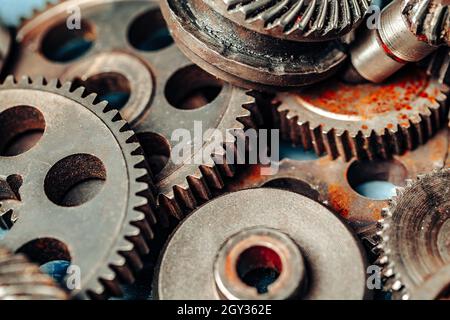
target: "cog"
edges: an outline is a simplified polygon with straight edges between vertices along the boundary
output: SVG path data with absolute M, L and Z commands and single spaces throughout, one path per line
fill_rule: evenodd
M 71 89 L 71 83 L 67 82 L 62 85 L 56 80 L 46 81 L 43 77 L 34 79 L 22 78 L 18 83 L 10 75 L 0 87 L 0 129 L 0 135 L 4 138 L 0 146 L 0 165 L 5 176 L 14 178 L 6 179 L 11 190 L 0 201 L 2 205 L 13 202 L 15 219 L 1 243 L 17 252 L 22 252 L 32 260 L 41 264 L 54 260 L 65 260 L 78 267 L 81 273 L 80 288 L 71 292 L 71 296 L 97 298 L 121 294 L 120 283 L 132 282 L 134 272 L 142 267 L 141 257 L 149 252 L 148 241 L 154 236 L 149 225 L 156 222 L 151 210 L 152 198 L 148 191 L 150 180 L 142 151 L 127 123 L 113 110 L 107 111 L 107 103 L 94 104 L 95 95 L 84 96 L 84 88 Z
M 386 280 L 386 288 L 393 291 L 393 297 L 397 299 L 407 299 L 415 295 L 415 291 L 424 284 L 426 280 L 450 262 L 449 238 L 450 218 L 450 169 L 444 169 L 420 176 L 415 181 L 409 180 L 406 187 L 397 189 L 397 195 L 390 201 L 389 205 L 383 212 L 384 217 L 380 222 L 381 229 L 380 234 L 382 240 L 380 246 L 382 254 L 378 262 L 384 266 L 383 274 Z
M 448 109 L 447 102 L 448 88 L 418 69 L 408 69 L 382 84 L 367 83 L 355 85 L 345 83 L 335 78 L 315 87 L 294 93 L 279 93 L 273 101 L 273 105 L 278 106 L 281 133 L 284 138 L 302 146 L 307 150 L 312 149 L 319 155 L 326 153 L 332 158 L 342 157 L 347 161 L 354 157 L 361 159 L 386 159 L 395 154 L 399 155 L 424 143 L 440 128 L 446 123 Z
M 68 295 L 59 287 L 55 283 L 50 277 L 42 273 L 38 266 L 29 262 L 23 254 L 13 254 L 4 248 L 0 247 L 0 300 L 64 300 L 68 299 Z
M 371 0 L 325 0 L 311 0 L 307 1 L 301 0 L 266 0 L 262 1 L 256 0 L 204 0 L 210 7 L 226 17 L 241 25 L 254 31 L 279 38 L 297 41 L 324 41 L 339 38 L 356 28 L 364 18 L 371 4 Z

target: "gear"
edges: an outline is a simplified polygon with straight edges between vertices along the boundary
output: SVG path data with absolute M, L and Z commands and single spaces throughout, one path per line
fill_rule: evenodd
M 210 7 L 229 19 L 245 27 L 257 32 L 280 38 L 296 41 L 322 41 L 339 38 L 357 27 L 365 16 L 370 6 L 371 0 L 334 0 L 330 1 L 318 0 L 307 1 L 301 0 L 266 0 L 262 1 L 256 0 L 204 0 Z
M 0 23 L 0 71 L 1 71 L 5 62 L 5 61 L 8 57 L 9 51 L 10 51 L 11 41 L 10 35 L 8 31 L 1 26 L 1 20 Z
M 428 64 L 428 74 L 433 77 L 437 79 L 439 82 L 450 86 L 450 49 L 444 47 L 439 49 L 436 53 L 433 54 Z
M 395 154 L 399 155 L 424 143 L 446 122 L 448 109 L 447 100 L 448 88 L 439 84 L 437 80 L 428 78 L 425 73 L 418 69 L 408 69 L 383 84 L 373 84 L 369 83 L 357 85 L 345 83 L 335 78 L 315 87 L 296 93 L 288 93 L 278 94 L 273 104 L 278 106 L 281 134 L 285 138 L 301 145 L 306 149 L 313 149 L 319 156 L 326 152 L 332 159 L 342 157 L 346 160 L 356 157 L 360 159 L 386 159 Z
M 262 174 L 262 169 L 269 170 L 269 168 L 260 164 L 251 166 L 245 170 L 239 171 L 230 183 L 225 187 L 224 192 L 234 192 L 245 189 L 264 187 L 284 189 L 301 194 L 311 199 L 319 201 L 346 220 L 367 246 L 368 249 L 375 252 L 378 244 L 377 223 L 381 218 L 381 210 L 389 204 L 387 200 L 372 199 L 362 195 L 355 191 L 355 186 L 362 182 L 376 180 L 386 180 L 396 185 L 403 185 L 405 180 L 443 167 L 447 152 L 447 130 L 445 129 L 439 132 L 426 144 L 413 151 L 386 161 L 357 161 L 356 159 L 346 162 L 342 159 L 333 160 L 327 157 L 323 157 L 315 160 L 295 160 L 295 153 L 290 153 L 290 157 L 282 159 L 272 174 Z
M 62 289 L 57 286 L 51 278 L 40 271 L 38 266 L 29 262 L 23 254 L 13 254 L 4 248 L 0 247 L 0 300 L 64 300 L 69 299 L 67 295 Z
M 12 212 L 7 206 L 12 202 L 15 220 L 9 221 L 10 229 L 1 243 L 17 252 L 25 253 L 31 260 L 41 264 L 54 260 L 66 260 L 79 267 L 81 274 L 80 290 L 71 291 L 72 296 L 95 298 L 121 294 L 119 282 L 133 282 L 133 273 L 142 267 L 140 256 L 149 253 L 147 242 L 154 236 L 149 224 L 156 222 L 148 203 L 152 200 L 148 190 L 149 178 L 139 144 L 135 142 L 135 136 L 115 110 L 107 111 L 105 101 L 94 105 L 95 95 L 83 96 L 83 88 L 71 90 L 71 83 L 60 84 L 55 80 L 48 82 L 41 78 L 33 80 L 24 77 L 18 84 L 10 75 L 0 87 L 0 135 L 2 139 L 0 146 L 0 166 L 10 191 L 4 192 L 1 201 L 3 212 Z
M 302 86 L 318 82 L 330 76 L 341 66 L 347 57 L 343 45 L 339 40 L 317 43 L 302 44 L 257 33 L 241 26 L 224 17 L 212 9 L 202 0 L 166 0 L 161 2 L 161 8 L 174 38 L 181 50 L 195 63 L 209 72 L 224 80 L 241 87 L 260 90 L 271 91 Z
M 450 263 L 435 273 L 430 276 L 419 288 L 415 289 L 411 296 L 410 300 L 450 300 Z
M 444 169 L 421 176 L 415 181 L 408 181 L 407 187 L 397 189 L 397 196 L 392 199 L 387 209 L 383 211 L 384 218 L 380 221 L 381 229 L 380 233 L 382 240 L 380 247 L 383 253 L 379 261 L 384 267 L 383 273 L 386 279 L 386 287 L 392 290 L 394 298 L 407 299 L 431 276 L 437 272 L 444 266 L 450 262 L 449 238 L 450 218 L 450 169 Z
M 228 194 L 206 204 L 193 213 L 180 225 L 167 244 L 159 265 L 154 288 L 159 299 L 282 299 L 291 298 L 314 299 L 363 299 L 369 296 L 366 290 L 366 260 L 359 243 L 344 223 L 321 204 L 301 195 L 283 190 L 269 189 L 251 189 Z M 261 274 L 270 274 L 270 281 L 261 284 L 258 279 L 268 279 Z
M 222 82 L 193 65 L 166 37 L 159 40 L 167 46 L 153 50 L 150 42 L 145 44 L 143 30 L 160 34 L 166 29 L 157 1 L 136 0 L 90 1 L 70 0 L 54 5 L 26 20 L 19 30 L 17 38 L 20 43 L 19 55 L 14 70 L 16 75 L 29 74 L 44 74 L 68 80 L 76 79 L 76 84 L 86 86 L 89 91 L 104 92 L 112 88 L 129 88 L 130 96 L 120 112 L 131 125 L 143 147 L 154 174 L 159 194 L 158 199 L 161 220 L 172 216 L 179 220 L 196 207 L 209 199 L 213 190 L 222 188 L 225 178 L 233 175 L 232 164 L 215 164 L 212 157 L 200 165 L 191 160 L 210 146 L 208 141 L 190 158 L 188 154 L 176 164 L 169 160 L 171 152 L 178 142 L 170 139 L 175 130 L 186 130 L 193 136 L 196 122 L 201 121 L 204 131 L 214 127 L 222 132 L 258 126 L 259 119 L 253 97 L 242 90 Z M 84 32 L 90 34 L 90 30 L 99 30 L 93 47 L 82 57 L 63 64 L 53 61 L 41 53 L 43 40 L 61 23 L 65 23 L 73 5 L 78 5 L 82 10 L 85 23 Z M 113 30 L 102 34 L 100 30 Z M 129 86 L 117 86 L 125 82 Z M 112 21 L 122 21 L 113 25 Z
M 450 45 L 450 7 L 448 4 L 444 4 L 442 0 L 403 0 L 403 13 L 410 25 L 410 28 L 413 33 L 423 41 L 435 46 L 441 45 L 443 44 Z

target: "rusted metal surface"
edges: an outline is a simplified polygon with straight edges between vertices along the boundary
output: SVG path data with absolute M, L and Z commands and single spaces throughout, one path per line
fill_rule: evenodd
M 227 297 L 254 299 L 284 298 L 295 292 L 294 299 L 327 299 L 356 300 L 370 297 L 366 285 L 366 259 L 360 244 L 347 226 L 330 211 L 319 203 L 301 195 L 289 191 L 272 189 L 252 189 L 231 193 L 215 199 L 198 209 L 183 222 L 172 236 L 164 251 L 159 265 L 154 287 L 159 299 L 222 299 L 224 291 Z M 257 293 L 254 286 L 243 283 L 247 267 L 262 266 L 274 269 L 279 263 L 283 264 L 281 269 L 287 267 L 287 272 L 282 272 L 269 286 L 266 292 Z M 307 267 L 303 272 L 298 269 L 300 265 L 298 251 L 300 251 Z M 249 248 L 260 248 L 255 252 L 242 251 L 242 246 Z M 233 278 L 233 268 L 241 270 L 240 276 Z M 240 252 L 238 260 L 232 258 L 233 252 Z M 302 280 L 307 281 L 308 285 L 300 290 Z M 242 259 L 240 267 L 235 264 L 227 266 L 222 264 L 238 263 Z M 273 255 L 268 256 L 268 250 L 281 260 L 275 259 Z M 290 268 L 298 268 L 290 273 Z M 271 238 L 268 242 L 265 237 Z
M 3 218 L 9 222 L 8 231 L 1 243 L 15 252 L 21 252 L 40 265 L 55 260 L 66 260 L 80 269 L 80 283 L 70 292 L 70 296 L 98 298 L 121 293 L 120 283 L 132 282 L 134 273 L 142 267 L 141 257 L 149 252 L 148 242 L 154 237 L 150 225 L 156 223 L 151 208 L 151 198 L 148 192 L 150 181 L 140 146 L 135 142 L 135 136 L 115 110 L 105 111 L 106 103 L 94 104 L 95 94 L 84 97 L 82 87 L 72 92 L 69 83 L 62 85 L 56 80 L 47 82 L 42 78 L 31 80 L 23 78 L 18 84 L 10 77 L 0 86 L 0 137 L 0 165 L 1 169 L 0 190 L 0 208 Z
M 243 27 L 222 16 L 215 11 L 202 0 L 191 0 L 187 1 L 173 0 L 166 0 L 161 2 L 161 8 L 174 38 L 181 50 L 193 61 L 207 71 L 222 79 L 241 87 L 255 89 L 273 91 L 280 87 L 284 89 L 312 84 L 324 79 L 337 71 L 347 57 L 339 40 L 320 43 L 310 43 L 305 45 L 257 33 Z
M 336 78 L 328 80 L 311 88 L 295 93 L 278 94 L 271 103 L 278 109 L 274 116 L 284 138 L 290 140 L 306 149 L 312 149 L 319 155 L 326 153 L 332 158 L 342 157 L 345 161 L 356 157 L 360 159 L 388 159 L 394 154 L 399 155 L 426 143 L 430 137 L 447 123 L 449 88 L 416 67 L 407 69 L 382 84 L 348 84 Z

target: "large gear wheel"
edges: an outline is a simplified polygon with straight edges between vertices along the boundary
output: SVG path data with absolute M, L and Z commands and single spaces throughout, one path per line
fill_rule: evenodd
M 364 254 L 359 243 L 352 233 L 342 221 L 322 205 L 306 197 L 289 191 L 273 189 L 253 189 L 231 193 L 213 200 L 201 207 L 186 219 L 171 237 L 163 253 L 156 277 L 154 289 L 159 299 L 285 299 L 289 298 L 314 299 L 363 299 L 369 296 L 366 290 L 366 262 Z M 257 274 L 269 271 L 273 274 L 272 281 L 257 286 Z
M 357 27 L 364 18 L 371 4 L 371 0 L 313 0 L 309 1 L 299 0 L 266 0 L 262 1 L 256 0 L 203 0 L 213 9 L 237 23 L 256 32 L 262 33 L 276 37 L 296 41 L 322 41 L 339 38 Z
M 284 90 L 316 83 L 332 75 L 343 65 L 347 56 L 344 45 L 338 40 L 316 43 L 303 44 L 258 33 L 243 27 L 218 13 L 202 0 L 163 0 L 160 6 L 173 36 L 179 47 L 191 60 L 204 69 L 222 79 L 240 87 L 267 91 Z
M 163 38 L 165 46 L 155 49 L 145 43 L 145 32 L 156 33 L 155 37 L 163 33 L 166 27 L 158 7 L 158 1 L 135 0 L 93 1 L 70 0 L 47 6 L 45 10 L 26 20 L 18 30 L 17 39 L 20 44 L 14 70 L 17 76 L 25 74 L 42 74 L 67 80 L 76 79 L 75 83 L 87 87 L 89 91 L 107 92 L 111 87 L 124 90 L 129 89 L 130 97 L 120 110 L 123 117 L 130 123 L 143 147 L 148 161 L 152 167 L 159 194 L 157 199 L 162 220 L 172 216 L 179 220 L 196 207 L 210 198 L 212 190 L 223 188 L 225 178 L 233 175 L 232 164 L 215 164 L 212 157 L 201 164 L 193 163 L 193 158 L 208 148 L 210 136 L 206 137 L 204 145 L 190 158 L 188 154 L 176 164 L 169 160 L 172 150 L 179 143 L 171 138 L 176 130 L 186 130 L 194 136 L 195 123 L 201 121 L 203 130 L 216 129 L 223 133 L 256 126 L 259 120 L 254 99 L 243 90 L 224 83 L 195 66 L 173 45 L 169 36 Z M 66 23 L 69 9 L 77 4 L 83 12 L 82 33 L 91 38 L 93 30 L 97 30 L 94 44 L 90 50 L 77 59 L 62 64 L 42 54 L 47 39 L 61 23 Z M 113 23 L 121 20 L 120 24 Z
M 377 224 L 381 217 L 382 209 L 388 205 L 388 200 L 374 199 L 362 195 L 355 190 L 357 185 L 362 182 L 374 180 L 385 180 L 399 186 L 404 185 L 404 181 L 443 167 L 447 156 L 448 134 L 450 130 L 444 129 L 439 132 L 424 145 L 415 150 L 400 156 L 394 156 L 392 160 L 380 161 L 359 161 L 354 158 L 348 162 L 341 159 L 334 160 L 327 157 L 311 160 L 299 160 L 295 158 L 295 152 L 291 152 L 290 157 L 285 157 L 275 166 L 271 164 L 273 171 L 269 175 L 270 167 L 259 164 L 251 166 L 245 170 L 240 170 L 233 179 L 225 188 L 224 192 L 233 192 L 245 189 L 265 187 L 284 189 L 301 194 L 310 198 L 321 202 L 348 222 L 351 228 L 357 233 L 369 250 L 376 252 L 376 246 L 378 245 Z
M 356 157 L 360 159 L 386 159 L 394 155 L 402 154 L 423 144 L 440 128 L 446 123 L 448 110 L 447 101 L 448 87 L 441 85 L 436 79 L 428 77 L 421 69 L 407 69 L 384 84 L 367 83 L 358 85 L 348 84 L 336 78 L 297 93 L 278 94 L 273 103 L 278 107 L 280 121 L 279 125 L 282 136 L 307 149 L 312 149 L 319 155 L 326 153 L 333 159 L 340 157 L 346 160 Z
M 83 87 L 71 91 L 71 83 L 60 84 L 57 80 L 48 82 L 41 78 L 33 79 L 23 78 L 17 84 L 11 75 L 0 87 L 0 137 L 0 164 L 2 177 L 6 177 L 2 185 L 1 211 L 10 214 L 9 229 L 1 243 L 13 251 L 26 254 L 32 261 L 42 264 L 55 260 L 66 260 L 80 269 L 80 281 L 76 289 L 71 291 L 72 296 L 96 298 L 121 294 L 120 283 L 133 282 L 133 273 L 142 267 L 141 257 L 149 252 L 148 242 L 153 236 L 150 224 L 156 222 L 150 207 L 149 176 L 141 149 L 128 125 L 115 110 L 107 111 L 105 101 L 94 105 L 95 95 L 83 96 Z
M 380 247 L 383 253 L 379 261 L 384 267 L 383 273 L 386 278 L 386 288 L 393 290 L 393 297 L 397 299 L 409 299 L 423 283 L 450 262 L 450 250 L 449 246 L 450 240 L 450 195 L 450 169 L 444 169 L 418 177 L 415 181 L 409 181 L 406 187 L 397 189 L 397 196 L 392 199 L 387 209 L 383 211 L 384 218 L 380 221 L 381 227 L 380 233 L 382 240 Z
M 30 263 L 24 255 L 20 254 L 14 254 L 4 248 L 0 247 L 0 300 L 65 300 L 69 298 L 66 292 L 59 287 L 50 276 L 42 273 L 37 265 Z

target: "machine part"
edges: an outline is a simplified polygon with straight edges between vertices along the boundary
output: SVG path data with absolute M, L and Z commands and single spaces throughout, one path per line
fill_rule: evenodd
M 11 45 L 11 38 L 9 33 L 6 29 L 1 26 L 1 20 L 0 23 L 0 71 L 1 71 L 5 62 L 8 57 Z
M 244 27 L 260 33 L 279 38 L 295 41 L 323 41 L 335 39 L 345 35 L 357 27 L 364 18 L 371 4 L 371 0 L 336 0 L 328 1 L 320 0 L 316 1 L 290 0 L 266 1 L 252 0 L 204 0 L 211 8 L 227 18 Z
M 438 271 L 430 276 L 420 287 L 415 289 L 410 298 L 412 300 L 450 300 L 450 264 L 442 268 Z
M 427 76 L 425 72 L 417 68 L 407 68 L 384 84 L 349 84 L 335 78 L 299 92 L 285 93 L 278 94 L 272 103 L 278 107 L 279 126 L 283 137 L 307 149 L 312 149 L 319 155 L 326 153 L 333 159 L 340 157 L 348 161 L 354 157 L 360 159 L 388 159 L 394 154 L 401 154 L 423 144 L 446 123 L 448 111 L 447 98 L 449 88 L 442 85 L 438 81 Z
M 409 180 L 405 188 L 397 188 L 397 196 L 390 201 L 389 205 L 383 212 L 383 218 L 380 222 L 381 228 L 380 235 L 382 239 L 379 247 L 383 252 L 378 262 L 384 266 L 383 274 L 386 279 L 386 288 L 392 290 L 394 299 L 409 299 L 414 291 L 421 286 L 444 266 L 450 263 L 450 200 L 450 169 L 444 169 L 420 176 L 415 181 Z M 448 277 L 442 285 L 448 285 Z
M 68 80 L 75 79 L 75 83 L 85 86 L 89 91 L 106 93 L 113 89 L 130 93 L 129 99 L 119 111 L 131 125 L 143 147 L 147 160 L 153 171 L 159 194 L 158 201 L 161 220 L 172 216 L 179 220 L 196 207 L 209 199 L 212 190 L 223 188 L 224 178 L 232 176 L 234 170 L 231 164 L 215 164 L 212 157 L 200 164 L 193 160 L 210 146 L 211 134 L 206 133 L 207 129 L 216 129 L 223 133 L 257 126 L 259 120 L 254 98 L 243 90 L 224 83 L 195 66 L 173 45 L 165 37 L 163 43 L 167 45 L 160 48 L 161 41 L 148 48 L 153 39 L 146 40 L 147 33 L 156 37 L 167 30 L 157 1 L 135 0 L 113 0 L 109 1 L 95 0 L 69 0 L 49 7 L 26 21 L 18 31 L 17 39 L 20 44 L 19 56 L 15 65 L 15 74 L 45 74 Z M 95 31 L 95 44 L 82 57 L 62 64 L 46 57 L 43 53 L 47 38 L 55 32 L 60 32 L 58 25 L 65 24 L 74 4 L 82 9 L 85 33 L 91 34 Z M 205 134 L 205 144 L 191 155 L 184 153 L 183 158 L 176 163 L 170 160 L 174 146 L 184 149 L 191 141 L 177 141 L 172 139 L 172 133 L 188 131 L 191 137 L 196 135 L 195 123 L 200 123 Z M 55 47 L 51 46 L 45 50 L 54 51 Z M 145 48 L 139 43 L 148 41 Z
M 149 252 L 148 242 L 153 236 L 150 224 L 156 222 L 150 207 L 152 199 L 149 193 L 149 178 L 144 157 L 134 134 L 116 110 L 107 111 L 106 102 L 94 104 L 95 94 L 84 96 L 82 87 L 71 91 L 71 83 L 60 84 L 56 79 L 48 82 L 42 78 L 31 79 L 23 78 L 17 84 L 11 75 L 0 87 L 0 137 L 0 165 L 3 177 L 0 202 L 2 212 L 10 213 L 9 229 L 1 243 L 14 251 L 27 255 L 30 260 L 41 265 L 54 260 L 66 260 L 81 270 L 79 288 L 71 291 L 71 296 L 97 298 L 121 294 L 120 283 L 133 282 L 133 273 L 142 267 L 141 256 Z
M 382 11 L 379 24 L 370 29 L 366 29 L 364 34 L 354 44 L 351 48 L 351 66 L 346 77 L 350 81 L 358 82 L 363 79 L 378 83 L 382 82 L 409 62 L 418 62 L 436 50 L 439 45 L 450 45 L 450 9 L 447 0 L 395 0 Z
M 369 250 L 376 252 L 375 248 L 378 244 L 377 223 L 381 218 L 381 212 L 388 204 L 388 200 L 382 200 L 372 199 L 362 195 L 355 191 L 355 186 L 368 181 L 379 180 L 388 181 L 395 185 L 400 186 L 404 185 L 406 179 L 415 179 L 418 175 L 442 168 L 447 155 L 448 143 L 447 135 L 450 130 L 442 129 L 428 143 L 416 149 L 401 156 L 394 156 L 392 160 L 360 161 L 356 159 L 346 162 L 342 159 L 333 160 L 327 157 L 322 157 L 318 159 L 303 161 L 287 158 L 281 160 L 277 169 L 273 174 L 261 173 L 261 169 L 268 170 L 268 166 L 258 165 L 251 166 L 246 170 L 239 171 L 223 192 L 234 192 L 245 189 L 265 187 L 278 188 L 298 193 L 314 200 L 319 201 L 346 220 L 363 241 Z
M 162 255 L 154 288 L 159 299 L 279 299 L 292 298 L 317 300 L 322 299 L 363 299 L 367 297 L 366 284 L 366 259 L 358 240 L 341 220 L 322 205 L 308 198 L 289 191 L 273 189 L 251 189 L 228 194 L 211 201 L 195 211 L 182 223 L 171 237 Z M 258 285 L 259 275 L 271 272 L 272 278 L 264 284 Z
M 161 8 L 174 38 L 181 50 L 195 63 L 207 71 L 226 81 L 241 87 L 266 91 L 273 91 L 279 89 L 285 90 L 318 82 L 332 75 L 347 57 L 342 44 L 339 40 L 317 43 L 300 44 L 296 42 L 279 39 L 252 31 L 237 24 L 219 14 L 202 0 L 166 0 L 161 2 Z
M 38 266 L 29 262 L 27 258 L 22 254 L 14 254 L 4 248 L 0 247 L 0 300 L 64 300 L 68 299 L 68 295 L 55 283 L 51 277 L 41 272 Z
M 437 79 L 440 83 L 443 83 L 450 86 L 450 48 L 443 47 L 438 50 L 432 56 L 429 62 L 428 67 L 428 74 L 433 77 Z

